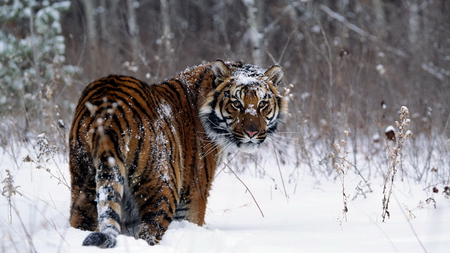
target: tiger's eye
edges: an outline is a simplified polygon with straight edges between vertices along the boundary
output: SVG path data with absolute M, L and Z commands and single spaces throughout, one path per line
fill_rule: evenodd
M 261 110 L 267 107 L 268 103 L 267 101 L 260 101 L 259 103 L 259 107 Z
M 232 106 L 236 109 L 239 110 L 243 107 L 242 106 L 240 102 L 236 100 L 237 101 L 232 102 Z

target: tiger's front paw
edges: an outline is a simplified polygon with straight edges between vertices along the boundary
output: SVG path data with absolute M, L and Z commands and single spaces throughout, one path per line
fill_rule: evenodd
M 114 236 L 99 232 L 93 232 L 87 236 L 83 242 L 82 246 L 96 246 L 102 248 L 113 248 L 116 244 L 116 239 Z
M 155 236 L 150 235 L 150 233 L 148 232 L 140 232 L 139 234 L 139 238 L 145 240 L 150 246 L 154 246 L 154 245 L 158 244 L 159 241 L 157 240 Z

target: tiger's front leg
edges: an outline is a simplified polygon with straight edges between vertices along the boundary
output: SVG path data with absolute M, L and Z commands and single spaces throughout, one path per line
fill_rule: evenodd
M 163 178 L 157 177 L 155 178 L 148 178 L 142 181 L 151 182 L 151 185 L 141 186 L 139 191 L 135 192 L 135 196 L 137 197 L 138 201 L 137 200 L 139 210 L 141 223 L 138 237 L 145 240 L 150 245 L 154 245 L 158 243 L 168 228 L 173 219 L 175 208 L 176 210 L 177 195 L 172 184 Z
M 175 215 L 173 219 L 179 221 L 186 220 L 199 226 L 203 226 L 205 222 L 206 202 L 208 194 L 204 192 L 202 193 L 200 188 L 196 187 L 193 189 L 189 186 L 186 191 L 183 193 L 179 203 L 178 203 Z

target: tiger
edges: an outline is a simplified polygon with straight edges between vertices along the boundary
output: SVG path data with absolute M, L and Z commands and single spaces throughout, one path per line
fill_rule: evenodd
M 287 117 L 287 100 L 277 91 L 285 72 L 277 64 L 265 70 L 255 65 L 218 60 L 189 68 L 170 79 L 151 85 L 129 76 L 113 75 L 92 82 L 83 91 L 77 105 L 69 136 L 69 167 L 71 178 L 70 226 L 92 232 L 83 240 L 83 245 L 110 248 L 115 247 L 117 235 L 123 234 L 144 240 L 150 245 L 158 244 L 172 221 L 186 220 L 199 226 L 204 224 L 207 200 L 216 171 L 226 150 L 240 150 L 244 152 L 256 152 L 267 138 L 276 132 L 280 122 Z

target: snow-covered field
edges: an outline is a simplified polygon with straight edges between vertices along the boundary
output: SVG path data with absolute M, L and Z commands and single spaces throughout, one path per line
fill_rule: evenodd
M 256 176 L 250 169 L 239 175 L 245 186 L 227 169 L 217 175 L 209 201 L 205 225 L 201 227 L 185 222 L 176 222 L 172 224 L 159 245 L 151 247 L 145 241 L 119 235 L 116 248 L 104 250 L 108 252 L 203 252 L 422 252 L 447 252 L 450 247 L 450 200 L 442 194 L 423 190 L 426 186 L 407 180 L 395 182 L 389 210 L 391 218 L 382 223 L 382 178 L 372 180 L 372 193 L 352 199 L 360 178 L 350 173 L 345 177 L 346 191 L 349 196 L 347 216 L 343 215 L 342 185 L 339 177 L 330 180 L 310 175 L 309 171 L 299 168 L 301 176 L 294 183 L 288 183 L 286 177 L 293 169 L 292 165 L 279 168 L 285 178 L 285 186 L 281 180 L 278 166 L 267 162 L 264 168 L 269 176 Z M 11 170 L 17 193 L 11 197 L 12 209 L 10 218 L 8 200 L 6 196 L 0 196 L 0 252 L 100 252 L 98 248 L 80 246 L 88 232 L 70 228 L 68 221 L 70 201 L 70 193 L 68 187 L 58 182 L 69 179 L 68 166 L 64 156 L 57 156 L 55 160 L 46 161 L 45 167 L 51 170 L 36 169 L 36 164 L 21 162 L 30 150 L 14 157 L 1 149 L 0 156 L 0 178 L 3 182 L 7 176 L 6 170 Z M 6 186 L 5 181 L 2 185 L 3 193 L 7 195 Z M 256 204 L 246 187 L 251 191 L 260 208 Z

